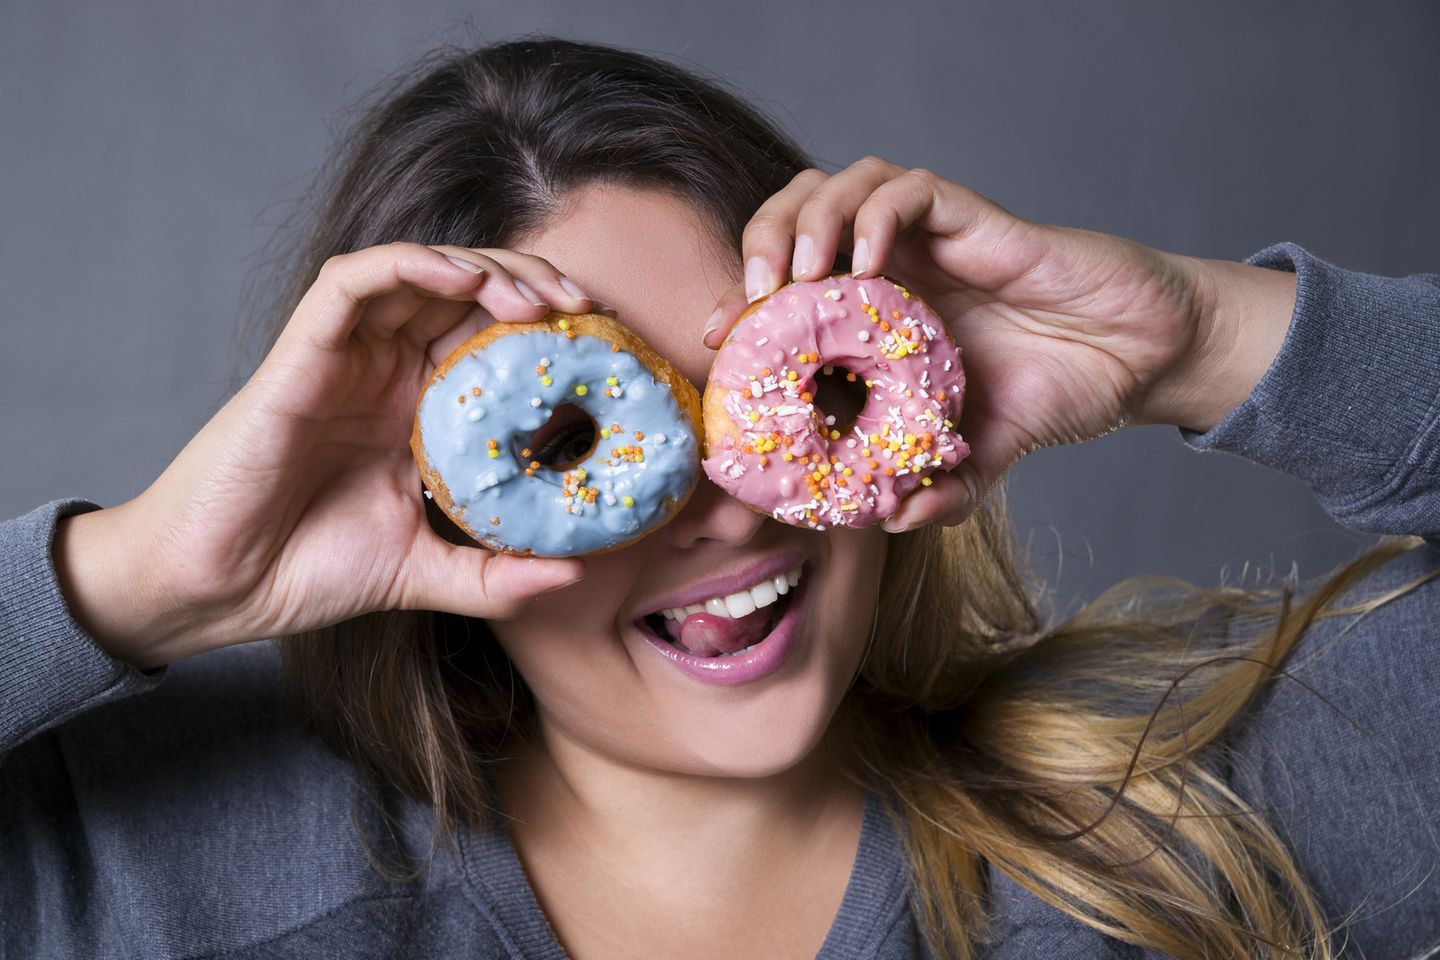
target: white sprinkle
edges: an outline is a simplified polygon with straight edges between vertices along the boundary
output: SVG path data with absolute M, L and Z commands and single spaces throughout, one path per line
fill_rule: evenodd
M 944 369 L 947 371 L 951 370 L 952 366 L 952 361 L 947 359 L 944 364 Z
M 757 347 L 766 345 L 769 341 L 769 337 L 763 337 L 757 340 L 755 344 Z
M 847 448 L 853 449 L 857 446 L 855 438 L 852 437 L 847 439 L 846 444 Z
M 614 506 L 618 502 L 616 497 L 612 495 L 608 494 L 604 498 L 606 505 Z
M 651 435 L 652 443 L 657 446 L 665 444 L 667 439 L 666 435 L 662 433 L 655 433 Z
M 864 287 L 859 285 L 858 289 L 862 300 L 866 305 L 870 305 L 870 301 Z
M 798 348 L 793 346 L 789 349 L 789 353 L 793 356 L 798 354 Z
M 836 419 L 834 415 L 828 415 L 825 419 L 825 423 L 829 426 L 833 426 Z
M 530 404 L 533 408 L 538 408 L 542 405 L 542 400 L 539 396 L 531 397 Z
M 859 342 L 869 342 L 871 338 L 871 334 L 868 330 L 862 329 L 858 333 Z
M 423 491 L 425 498 L 433 500 L 433 494 L 428 490 Z
M 618 385 L 609 388 L 612 397 L 617 398 L 623 395 L 624 391 L 623 387 Z
M 833 365 L 828 365 L 828 364 L 823 367 L 823 373 L 828 376 L 833 374 Z
M 544 366 L 550 366 L 552 361 L 548 356 L 544 356 L 539 360 L 539 365 Z
M 826 298 L 836 301 L 841 300 L 843 293 L 837 288 L 831 288 L 826 290 L 823 294 Z
M 759 398 L 762 396 L 764 391 L 762 385 L 759 381 L 752 381 L 750 384 L 750 392 L 752 397 Z
M 469 421 L 474 422 L 479 420 L 484 416 L 485 412 L 483 408 L 476 406 L 470 409 L 467 413 L 467 417 Z

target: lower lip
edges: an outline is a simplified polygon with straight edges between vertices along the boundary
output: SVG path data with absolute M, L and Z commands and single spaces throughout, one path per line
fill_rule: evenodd
M 682 672 L 699 681 L 719 685 L 737 685 L 755 681 L 778 671 L 785 663 L 794 646 L 803 616 L 803 579 L 802 586 L 793 588 L 787 610 L 771 632 L 755 645 L 742 654 L 733 656 L 700 657 L 689 653 L 654 635 L 647 629 L 642 631 L 651 647 Z

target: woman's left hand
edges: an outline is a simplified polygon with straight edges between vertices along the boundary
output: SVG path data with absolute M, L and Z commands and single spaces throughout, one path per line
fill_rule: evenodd
M 908 497 L 884 526 L 892 532 L 928 522 L 959 523 L 972 513 L 986 493 L 1018 459 L 1040 447 L 1088 440 L 1130 423 L 1168 423 L 1205 431 L 1248 396 L 1281 346 L 1294 305 L 1294 276 L 1279 271 L 1173 255 L 1118 237 L 1024 220 L 975 192 L 924 169 L 908 169 L 868 156 L 835 175 L 808 168 L 762 205 L 743 232 L 744 283 L 725 293 L 706 327 L 705 342 L 715 348 L 748 303 L 778 288 L 784 277 L 814 280 L 830 274 L 838 251 L 853 243 L 852 274 L 862 279 L 884 273 L 912 288 L 942 317 L 961 350 L 966 386 L 959 428 L 972 453 L 953 470 Z

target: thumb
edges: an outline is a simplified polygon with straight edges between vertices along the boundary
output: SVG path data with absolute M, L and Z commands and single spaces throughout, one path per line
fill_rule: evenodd
M 970 454 L 947 473 L 933 475 L 933 486 L 920 488 L 906 497 L 896 512 L 883 523 L 888 532 L 900 532 L 932 521 L 951 526 L 964 522 L 977 510 L 991 489 L 1027 451 L 1022 431 L 1005 422 L 990 421 L 986 427 L 977 429 L 968 439 Z
M 718 349 L 729 330 L 746 310 L 750 303 L 747 297 L 744 283 L 740 282 L 729 288 L 720 298 L 715 309 L 707 320 L 701 339 L 703 344 L 713 349 Z
M 406 571 L 403 608 L 435 610 L 481 619 L 506 619 L 515 615 L 526 602 L 541 594 L 576 582 L 584 575 L 584 562 L 576 558 L 532 558 L 497 553 L 475 546 L 452 544 L 430 530 L 425 530 L 412 555 L 412 561 Z

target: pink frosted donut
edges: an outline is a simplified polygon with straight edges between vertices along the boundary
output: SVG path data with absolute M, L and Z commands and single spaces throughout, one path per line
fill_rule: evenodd
M 830 526 L 863 527 L 894 514 L 902 498 L 918 486 L 930 484 L 933 471 L 951 469 L 971 452 L 956 430 L 965 386 L 959 350 L 934 312 L 906 288 L 885 277 L 861 280 L 845 274 L 790 284 L 751 305 L 728 334 L 714 360 L 703 399 L 706 456 L 702 468 L 717 485 L 756 510 L 791 524 L 822 530 Z M 837 384 L 866 387 L 864 402 L 852 424 L 841 423 L 816 405 L 817 379 L 824 373 L 832 398 Z

